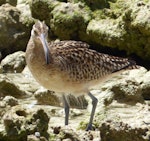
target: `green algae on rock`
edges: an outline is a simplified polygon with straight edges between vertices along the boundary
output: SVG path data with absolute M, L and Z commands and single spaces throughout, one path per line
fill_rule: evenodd
M 91 20 L 88 25 L 87 28 L 87 33 L 90 37 L 90 39 L 91 41 L 104 46 L 109 46 L 111 45 L 113 47 L 122 45 L 121 44 L 121 40 L 123 43 L 123 37 L 126 32 L 123 28 L 123 25 L 122 25 L 116 21 L 112 19 L 103 19 L 101 20 Z
M 33 18 L 44 20 L 50 27 L 50 35 L 52 39 L 58 38 L 62 40 L 67 40 L 71 39 L 76 40 L 81 40 L 94 45 L 96 44 L 99 49 L 99 45 L 100 46 L 112 48 L 125 51 L 129 55 L 134 54 L 143 59 L 150 61 L 150 55 L 149 38 L 150 34 L 149 19 L 150 16 L 149 11 L 150 4 L 148 0 L 140 1 L 142 0 L 131 1 L 133 0 L 124 1 L 126 0 L 107 0 L 103 1 L 93 0 L 95 1 L 87 0 L 88 1 L 82 0 L 47 0 L 41 1 L 37 0 L 29 1 L 31 11 Z
M 33 17 L 42 21 L 44 20 L 49 26 L 49 21 L 52 17 L 51 11 L 53 10 L 55 6 L 57 6 L 60 2 L 56 0 L 41 0 L 43 1 L 35 0 L 31 0 L 33 1 L 29 2 L 31 11 Z M 40 13 L 39 11 L 40 9 Z
M 0 6 L 0 32 L 0 49 L 2 53 L 3 56 L 5 56 L 5 55 L 18 50 L 24 50 L 26 46 L 27 42 L 29 38 L 29 31 L 26 27 L 20 20 L 20 11 L 15 7 L 8 4 L 2 4 L 4 5 Z
M 149 20 L 150 15 L 149 11 L 150 3 L 145 1 L 141 2 L 140 0 L 132 1 L 117 0 L 116 2 L 111 2 L 110 5 L 110 9 L 106 9 L 93 11 L 93 13 L 94 19 L 92 19 L 87 27 L 87 33 L 88 33 L 90 37 L 89 39 L 94 43 L 100 44 L 100 45 L 119 49 L 120 50 L 124 50 L 129 54 L 135 54 L 143 59 L 150 60 L 149 58 L 150 54 L 149 37 L 150 33 Z
M 26 141 L 28 135 L 33 134 L 36 132 L 38 132 L 43 136 L 47 138 L 48 138 L 48 136 L 47 132 L 48 128 L 49 118 L 46 112 L 42 109 L 38 109 L 34 111 L 31 110 L 33 109 L 28 109 L 22 108 L 22 107 L 18 105 L 13 107 L 5 113 L 4 117 L 3 115 L 4 126 L 1 130 L 0 135 L 0 140 L 15 141 Z
M 52 12 L 53 16 L 53 17 L 50 21 L 50 25 L 51 29 L 54 33 L 57 36 L 61 39 L 72 39 L 85 38 L 82 34 L 83 33 L 85 33 L 86 28 L 86 27 L 88 23 L 91 18 L 91 12 L 89 8 L 85 6 L 81 3 L 74 3 L 76 4 L 70 3 L 61 3 L 55 7 Z M 83 36 L 81 37 L 80 37 L 81 35 Z M 83 34 L 85 35 L 87 34 Z
M 109 7 L 109 2 L 112 1 L 116 1 L 114 0 L 68 0 L 68 2 L 75 3 L 81 2 L 86 4 L 87 6 L 88 4 L 88 8 L 89 7 L 93 10 L 98 9 L 102 9 L 108 7 Z

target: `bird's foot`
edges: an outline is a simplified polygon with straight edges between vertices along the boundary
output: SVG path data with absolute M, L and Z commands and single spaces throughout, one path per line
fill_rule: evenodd
M 93 128 L 91 124 L 88 124 L 87 129 L 86 127 L 86 131 L 92 130 Z

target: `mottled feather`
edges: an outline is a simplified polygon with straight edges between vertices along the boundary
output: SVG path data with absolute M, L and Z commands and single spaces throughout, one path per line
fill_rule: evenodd
M 59 42 L 53 43 L 48 47 L 50 48 L 52 53 L 52 57 L 54 61 L 54 63 L 58 65 L 60 69 L 64 72 L 65 71 L 73 81 L 88 81 L 96 79 L 99 79 L 104 76 L 120 70 L 135 67 L 136 65 L 134 62 L 129 60 L 130 59 L 124 58 L 116 57 L 105 54 L 100 53 L 96 51 L 89 49 L 89 45 L 83 42 L 73 41 L 63 41 Z

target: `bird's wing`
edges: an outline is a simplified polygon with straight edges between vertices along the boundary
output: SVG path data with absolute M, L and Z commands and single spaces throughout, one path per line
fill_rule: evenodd
M 104 64 L 103 64 L 105 68 L 111 71 L 112 73 L 115 72 L 125 69 L 131 69 L 138 68 L 140 67 L 136 65 L 136 62 L 127 58 L 124 58 L 112 56 L 105 54 L 100 54 L 104 57 L 100 57 L 104 59 L 103 60 Z
M 70 76 L 70 77 L 75 78 L 81 80 L 82 78 L 88 80 L 92 80 L 101 78 L 101 77 L 126 68 L 134 64 L 126 58 L 122 58 L 116 57 L 101 53 L 95 51 L 82 46 L 82 44 L 76 44 L 76 46 L 70 46 L 67 44 L 68 46 L 61 47 L 61 46 L 58 47 L 53 50 L 55 52 L 51 53 L 53 54 L 54 61 L 57 61 L 58 66 L 66 72 L 68 72 Z

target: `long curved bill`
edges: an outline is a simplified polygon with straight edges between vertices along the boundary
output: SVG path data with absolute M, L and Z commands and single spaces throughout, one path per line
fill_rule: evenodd
M 41 42 L 43 46 L 45 56 L 46 64 L 49 64 L 50 62 L 50 54 L 47 42 L 44 36 L 44 34 L 41 34 L 40 37 Z

